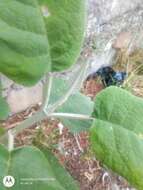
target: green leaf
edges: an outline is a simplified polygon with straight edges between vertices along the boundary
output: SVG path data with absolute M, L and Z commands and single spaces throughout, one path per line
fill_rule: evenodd
M 0 3 L 0 72 L 16 82 L 25 85 L 29 86 L 34 84 L 39 81 L 42 76 L 49 71 L 60 71 L 68 68 L 74 63 L 79 55 L 83 39 L 85 20 L 85 0 L 70 1 L 60 0 L 57 1 L 53 0 L 30 0 L 32 1 L 24 0 L 1 0 Z M 45 14 L 46 9 L 49 15 Z M 42 17 L 41 10 L 42 9 L 43 16 Z
M 75 181 L 72 179 L 70 174 L 66 171 L 64 167 L 59 164 L 59 161 L 57 159 L 51 152 L 48 148 L 41 145 L 38 145 L 39 149 L 43 152 L 46 158 L 47 158 L 52 169 L 56 178 L 61 185 L 62 183 L 62 187 L 63 186 L 65 190 L 69 189 L 72 190 L 78 190 L 79 188 Z
M 67 190 L 67 186 L 69 190 L 78 190 L 78 188 L 71 177 L 67 173 L 59 164 L 49 150 L 45 154 L 45 149 L 44 152 L 43 152 L 38 149 L 34 147 L 26 147 L 18 148 L 11 152 L 9 152 L 2 146 L 0 146 L 0 181 L 2 182 L 4 176 L 5 176 L 9 175 L 14 177 L 16 182 L 14 186 L 10 188 L 13 190 L 46 190 Z M 4 187 L 2 183 L 0 183 L 0 190 L 4 190 L 8 188 Z M 30 183 L 29 185 L 25 183 Z
M 130 183 L 138 189 L 141 190 L 143 189 L 143 128 L 143 100 L 130 94 L 130 93 L 126 91 L 116 87 L 109 87 L 101 92 L 96 98 L 94 110 L 93 115 L 95 119 L 90 132 L 91 138 L 91 144 L 97 158 L 103 162 L 103 163 L 114 171 L 126 178 Z
M 50 70 L 50 63 L 48 42 L 46 33 L 45 26 L 40 10 L 35 0 L 12 0 L 14 1 L 8 0 L 1 0 L 0 3 L 0 72 L 4 74 L 11 79 L 18 83 L 25 85 L 32 85 L 36 83 L 44 74 Z
M 0 96 L 0 120 L 4 120 L 8 117 L 10 110 L 9 106 L 5 99 L 4 98 Z
M 56 111 L 58 112 L 67 113 L 76 114 L 80 114 L 86 117 L 87 116 L 91 116 L 93 109 L 93 103 L 90 98 L 80 93 L 76 93 L 69 97 L 69 99 Z M 60 119 L 67 128 L 73 133 L 78 133 L 82 131 L 85 131 L 89 129 L 92 123 L 92 120 L 88 119 L 87 120 L 77 119 L 73 119 L 61 117 Z
M 61 99 L 68 91 L 70 89 L 72 85 L 71 81 L 70 83 L 71 79 L 70 77 L 70 81 L 63 79 L 65 78 L 62 78 L 54 77 L 52 80 L 51 94 L 49 100 L 49 104 L 52 105 Z
M 52 71 L 59 71 L 64 70 L 68 68 L 73 64 L 74 64 L 78 57 L 80 52 L 83 40 L 85 25 L 85 17 L 86 9 L 85 11 L 86 0 L 66 0 L 68 1 L 62 0 L 38 0 L 41 7 L 43 11 L 45 16 L 44 18 L 46 24 L 47 34 L 49 40 L 51 57 L 52 61 Z M 47 10 L 47 15 L 46 13 Z
M 6 131 L 0 124 L 0 137 L 4 135 Z
M 8 117 L 10 110 L 9 106 L 5 99 L 5 98 L 2 97 L 2 93 L 3 87 L 2 89 L 1 79 L 0 81 L 0 121 L 3 120 L 4 120 Z M 1 130 L 0 132 L 0 137 L 1 135 Z

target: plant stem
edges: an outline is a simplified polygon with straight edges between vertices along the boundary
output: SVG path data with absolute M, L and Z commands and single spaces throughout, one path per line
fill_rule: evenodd
M 88 64 L 83 65 L 85 66 L 81 65 L 81 67 L 79 69 L 80 72 L 76 78 L 75 82 L 74 82 L 68 92 L 54 104 L 51 106 L 46 108 L 45 113 L 47 113 L 48 116 L 48 113 L 52 113 L 58 108 L 65 103 L 70 96 L 77 87 L 78 84 L 79 86 L 79 83 L 82 84 L 85 74 L 86 70 L 87 70 Z
M 50 97 L 52 87 L 53 77 L 51 73 L 48 73 L 46 76 L 45 84 L 43 86 L 43 92 L 42 105 L 41 109 L 44 110 L 48 105 Z
M 8 130 L 8 151 L 11 152 L 14 148 L 14 136 L 12 130 Z
M 39 111 L 29 118 L 25 120 L 15 127 L 16 128 L 11 129 L 14 136 L 16 135 L 25 129 L 35 124 L 36 123 L 48 118 L 52 117 L 55 118 L 65 117 L 71 119 L 76 119 L 85 120 L 94 119 L 86 115 L 79 114 L 65 113 L 54 113 L 57 109 L 60 106 L 66 102 L 69 97 L 77 87 L 77 86 L 81 85 L 84 79 L 85 74 L 88 66 L 88 63 L 81 65 L 79 69 L 78 70 L 76 77 L 75 75 L 76 80 L 73 83 L 71 87 L 67 93 L 54 104 L 50 106 L 48 105 L 52 87 L 53 76 L 50 72 L 46 77 L 46 81 L 44 85 L 43 86 L 43 100 L 41 110 Z
M 14 135 L 15 136 L 21 132 L 25 129 L 37 123 L 38 122 L 39 122 L 47 118 L 47 117 L 43 111 L 40 111 L 34 114 L 34 115 L 27 119 L 22 122 L 15 127 L 16 128 L 11 129 Z
M 62 117 L 71 119 L 86 120 L 91 120 L 95 119 L 87 115 L 80 114 L 66 113 L 53 113 L 48 115 L 50 116 L 48 117 L 60 118 L 64 118 Z
M 9 129 L 11 130 L 13 135 L 15 136 L 21 132 L 25 129 L 28 128 L 28 127 L 33 125 L 36 124 L 36 123 L 48 118 L 63 118 L 61 117 L 72 119 L 87 120 L 91 120 L 95 119 L 87 115 L 78 114 L 66 113 L 54 113 L 46 115 L 44 112 L 40 111 L 38 112 L 34 115 L 27 119 L 22 122 L 14 128 L 13 129 Z

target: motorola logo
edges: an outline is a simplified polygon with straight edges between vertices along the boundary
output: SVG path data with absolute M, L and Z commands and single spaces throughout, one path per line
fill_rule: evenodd
M 6 187 L 13 187 L 15 183 L 15 181 L 14 177 L 10 176 L 5 176 L 3 179 L 3 185 Z

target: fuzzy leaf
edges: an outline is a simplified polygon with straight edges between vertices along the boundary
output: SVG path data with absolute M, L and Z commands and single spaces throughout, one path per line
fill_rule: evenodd
M 57 1 L 53 0 L 33 0 L 30 1 L 26 0 L 1 0 L 0 3 L 0 72 L 16 82 L 24 85 L 29 86 L 34 85 L 43 75 L 49 71 L 59 71 L 64 70 L 70 67 L 76 60 L 79 55 L 83 39 L 85 20 L 85 0 L 70 1 L 60 0 Z M 42 10 L 43 16 L 42 15 L 40 9 Z
M 142 190 L 143 188 L 143 127 L 143 100 L 130 94 L 130 93 L 126 91 L 116 87 L 109 87 L 101 92 L 96 98 L 94 110 L 93 115 L 95 119 L 90 132 L 91 137 L 91 141 L 92 147 L 98 159 L 102 161 L 106 165 L 114 171 L 126 178 L 133 186 L 137 187 L 137 189 Z
M 77 114 L 81 114 L 85 116 L 89 116 L 90 117 L 92 113 L 93 109 L 93 103 L 90 99 L 90 98 L 80 93 L 76 93 L 69 97 L 69 99 L 56 111 L 59 112 L 66 113 Z M 73 133 L 78 133 L 82 131 L 88 131 L 92 123 L 92 120 L 89 119 L 89 120 L 76 119 L 64 118 L 65 117 L 61 118 L 60 119 L 67 128 Z
M 4 98 L 0 96 L 0 120 L 4 120 L 8 117 L 10 110 L 9 106 L 5 99 Z
M 0 3 L 0 72 L 4 74 L 11 79 L 18 83 L 29 86 L 35 84 L 44 74 L 50 70 L 50 66 L 49 51 L 48 42 L 44 22 L 39 8 L 36 0 L 1 0 Z
M 67 190 L 67 186 L 69 190 L 78 190 L 78 188 L 76 184 L 71 177 L 62 167 L 54 157 L 51 153 L 50 151 L 43 150 L 41 151 L 38 149 L 34 147 L 26 147 L 18 148 L 11 152 L 9 152 L 2 146 L 0 146 L 0 181 L 2 182 L 4 176 L 8 176 L 9 175 L 14 177 L 15 179 L 15 185 L 9 189 L 14 190 L 33 190 Z M 6 190 L 7 188 L 8 187 L 4 187 L 2 183 L 0 183 L 0 189 L 2 190 Z
M 6 131 L 0 124 L 0 137 L 4 135 Z
M 39 144 L 37 145 L 36 145 L 44 154 L 47 159 L 48 160 L 51 167 L 53 171 L 56 178 L 61 185 L 62 183 L 63 188 L 66 190 L 68 189 L 73 190 L 79 190 L 78 184 L 77 184 L 75 180 L 73 180 L 71 176 L 59 162 L 55 156 L 51 152 L 48 148 L 43 146 L 44 145 Z
M 68 68 L 73 64 L 74 64 L 78 57 L 80 52 L 83 40 L 85 25 L 85 18 L 86 12 L 85 8 L 86 0 L 66 0 L 68 1 L 62 0 L 38 0 L 42 10 L 43 14 L 45 15 L 44 18 L 46 24 L 47 34 L 49 40 L 51 57 L 52 61 L 52 71 L 59 71 L 64 70 Z

